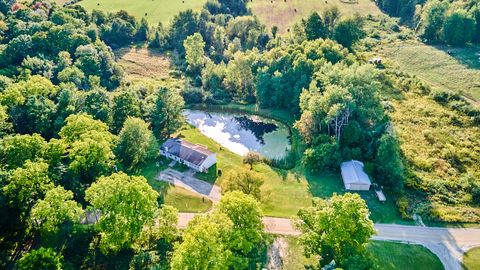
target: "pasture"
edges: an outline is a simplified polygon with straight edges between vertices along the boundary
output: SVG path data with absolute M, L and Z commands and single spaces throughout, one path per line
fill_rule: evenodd
M 321 12 L 329 7 L 337 6 L 343 16 L 350 16 L 356 13 L 362 15 L 366 15 L 370 14 L 374 15 L 381 14 L 381 12 L 372 0 L 367 0 L 272 0 L 254 0 L 248 4 L 253 13 L 258 16 L 260 20 L 270 28 L 274 25 L 278 27 L 280 32 L 283 33 L 302 18 L 307 17 L 311 12 L 316 11 Z
M 188 9 L 199 10 L 202 8 L 206 0 L 137 0 L 133 1 L 129 0 L 82 0 L 79 4 L 91 12 L 94 9 L 106 12 L 113 12 L 121 10 L 124 10 L 134 16 L 139 20 L 144 17 L 146 18 L 150 25 L 154 26 L 160 22 L 163 24 L 168 24 L 173 17 L 180 12 Z
M 430 46 L 414 41 L 409 42 L 404 42 L 385 44 L 382 49 L 384 56 L 395 63 L 400 69 L 408 73 L 413 74 L 425 81 L 434 88 L 456 92 L 476 101 L 480 101 L 480 47 L 453 48 L 445 46 Z

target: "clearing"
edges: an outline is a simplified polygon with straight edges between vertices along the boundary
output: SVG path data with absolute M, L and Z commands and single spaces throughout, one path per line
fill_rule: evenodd
M 367 0 L 286 0 L 255 0 L 250 3 L 248 7 L 252 9 L 253 14 L 257 15 L 262 22 L 269 28 L 275 25 L 279 28 L 280 33 L 284 33 L 297 22 L 302 18 L 307 17 L 311 12 L 316 11 L 321 12 L 328 8 L 328 7 L 337 6 L 343 16 L 350 16 L 356 13 L 362 15 L 366 15 L 370 14 L 374 15 L 381 14 L 381 12 L 372 0 Z
M 384 56 L 396 64 L 401 70 L 413 75 L 414 74 L 434 88 L 456 92 L 476 101 L 480 101 L 480 47 L 453 48 L 446 46 L 429 46 L 416 41 L 411 41 L 407 42 L 399 42 L 382 45 L 382 52 Z
M 165 25 L 169 23 L 173 16 L 180 12 L 188 9 L 199 10 L 202 8 L 206 0 L 137 0 L 133 1 L 129 0 L 84 0 L 78 3 L 89 11 L 96 10 L 100 10 L 106 12 L 113 12 L 123 10 L 134 16 L 139 20 L 144 17 L 145 17 L 151 26 L 155 26 L 160 22 Z

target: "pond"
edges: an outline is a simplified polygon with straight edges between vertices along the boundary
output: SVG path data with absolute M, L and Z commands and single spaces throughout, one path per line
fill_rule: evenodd
M 289 130 L 287 126 L 277 121 L 270 119 L 248 114 L 220 112 L 209 112 L 197 110 L 184 110 L 184 114 L 188 123 L 196 127 L 206 136 L 214 140 L 224 147 L 237 154 L 242 156 L 251 151 L 257 152 L 268 158 L 274 159 L 283 158 L 290 149 Z

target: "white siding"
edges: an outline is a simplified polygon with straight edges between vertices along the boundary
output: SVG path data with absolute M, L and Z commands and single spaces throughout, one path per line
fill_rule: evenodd
M 202 171 L 206 171 L 207 170 L 212 166 L 217 163 L 216 154 L 217 153 L 210 155 L 209 155 L 201 165 L 200 168 Z

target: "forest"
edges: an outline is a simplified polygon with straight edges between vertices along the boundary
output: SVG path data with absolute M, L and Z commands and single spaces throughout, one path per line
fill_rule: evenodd
M 145 18 L 139 19 L 125 12 L 88 11 L 79 5 L 64 5 L 48 1 L 20 2 L 0 0 L 0 244 L 0 268 L 11 269 L 255 269 L 265 266 L 267 247 L 273 239 L 264 233 L 258 190 L 245 191 L 233 184 L 212 211 L 197 217 L 182 231 L 177 228 L 178 210 L 166 204 L 141 174 L 142 170 L 159 159 L 159 145 L 184 125 L 182 109 L 195 105 L 218 106 L 229 104 L 254 105 L 262 109 L 285 111 L 295 119 L 292 128 L 299 148 L 280 160 L 263 160 L 258 156 L 250 163 L 265 162 L 275 168 L 289 170 L 300 166 L 312 174 L 337 170 L 343 160 L 363 160 L 368 174 L 394 198 L 400 215 L 408 221 L 417 213 L 432 222 L 480 223 L 480 110 L 477 103 L 457 93 L 433 89 L 420 79 L 385 65 L 368 63 L 376 34 L 366 30 L 377 23 L 381 31 L 399 33 L 402 26 L 392 19 L 356 15 L 345 16 L 335 7 L 312 13 L 283 34 L 275 25 L 269 29 L 254 15 L 243 0 L 208 0 L 199 13 L 190 9 L 176 14 L 168 24 L 150 25 Z M 365 246 L 374 232 L 365 202 L 358 195 L 346 194 L 318 200 L 299 212 L 301 240 L 306 246 L 306 253 L 321 256 L 318 268 L 333 264 L 344 269 L 375 269 Z M 412 28 L 425 42 L 464 46 L 480 42 L 480 4 L 476 1 L 430 1 L 420 8 L 418 1 L 375 1 L 381 9 Z M 176 70 L 186 78 L 182 89 L 147 81 L 128 82 L 113 50 L 133 45 L 158 51 L 170 57 Z M 334 224 L 359 227 L 354 235 L 324 239 L 320 235 Z M 229 177 L 262 183 L 250 174 Z M 336 237 L 344 232 L 334 231 Z

